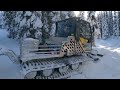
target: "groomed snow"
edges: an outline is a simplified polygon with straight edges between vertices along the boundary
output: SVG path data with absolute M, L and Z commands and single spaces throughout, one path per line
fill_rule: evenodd
M 99 52 L 99 53 L 104 54 L 104 58 L 103 56 L 100 61 L 96 63 L 91 62 L 87 62 L 83 67 L 82 69 L 83 73 L 78 75 L 76 75 L 70 78 L 71 79 L 119 79 L 120 77 L 120 58 L 119 60 L 120 56 L 120 37 L 116 38 L 111 38 L 107 40 L 102 40 L 100 39 L 96 40 L 96 45 L 98 46 L 94 48 L 100 51 Z M 14 64 L 10 61 L 8 57 L 4 56 L 0 56 L 0 79 L 21 79 L 20 70 L 20 69 L 19 65 Z M 18 56 L 20 52 L 19 51 L 19 45 L 15 40 L 9 39 L 7 38 L 7 34 L 6 30 L 2 30 L 4 29 L 0 30 L 0 46 L 2 47 L 6 47 L 12 50 L 13 50 Z

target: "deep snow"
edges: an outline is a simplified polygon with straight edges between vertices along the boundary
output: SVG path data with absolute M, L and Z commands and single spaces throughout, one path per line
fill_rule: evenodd
M 97 46 L 93 48 L 96 49 L 100 52 L 98 53 L 104 54 L 104 58 L 103 56 L 100 61 L 96 63 L 91 62 L 87 62 L 83 67 L 82 69 L 83 73 L 78 75 L 76 75 L 70 78 L 71 79 L 119 79 L 120 77 L 120 58 L 119 60 L 120 56 L 120 37 L 115 37 L 117 38 L 111 38 L 107 40 L 103 40 L 99 39 L 96 40 L 96 44 Z M 0 56 L 0 79 L 21 79 L 20 69 L 19 65 L 17 65 L 11 62 L 9 58 L 5 56 Z M 15 40 L 9 39 L 7 38 L 7 34 L 6 30 L 2 30 L 4 29 L 0 30 L 0 47 L 6 47 L 13 50 L 18 56 L 19 54 L 19 45 Z
M 13 64 L 13 62 L 11 62 L 11 60 L 6 56 L 0 56 L 0 79 L 17 79 L 21 78 L 20 69 L 19 65 Z M 7 33 L 5 29 L 1 29 L 3 30 L 0 30 L 0 47 L 5 47 L 11 49 L 18 55 L 19 55 L 19 45 L 15 40 L 9 39 L 7 37 Z

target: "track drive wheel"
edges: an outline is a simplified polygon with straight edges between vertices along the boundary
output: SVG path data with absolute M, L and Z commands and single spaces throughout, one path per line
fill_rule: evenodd
M 59 72 L 62 73 L 67 72 L 67 71 L 69 67 L 70 66 L 64 66 L 59 68 Z
M 74 64 L 72 64 L 71 67 L 72 70 L 75 70 L 79 68 L 80 64 L 78 63 Z
M 33 71 L 29 73 L 25 76 L 25 79 L 31 79 L 36 78 L 34 77 L 38 74 L 37 73 L 36 71 Z
M 53 69 L 46 69 L 48 70 L 43 70 L 42 73 L 43 76 L 49 76 L 53 73 Z

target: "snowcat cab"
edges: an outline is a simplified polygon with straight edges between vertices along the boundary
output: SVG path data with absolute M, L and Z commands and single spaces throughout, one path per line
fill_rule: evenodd
M 73 17 L 75 18 L 71 18 L 57 22 L 56 25 L 57 29 L 56 27 L 56 32 L 55 36 L 60 38 L 61 37 L 67 38 L 69 36 L 74 36 L 76 41 L 79 42 L 85 43 L 83 42 L 86 41 L 85 46 L 84 44 L 84 49 L 85 47 L 86 51 L 88 51 L 92 50 L 92 33 L 90 23 L 77 17 Z

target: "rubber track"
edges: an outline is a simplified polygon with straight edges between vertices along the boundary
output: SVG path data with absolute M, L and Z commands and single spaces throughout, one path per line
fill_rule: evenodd
M 67 72 L 61 74 L 58 72 L 54 72 L 51 76 L 47 77 L 40 75 L 41 76 L 37 76 L 34 78 L 32 79 L 65 79 L 69 78 L 74 75 L 77 74 L 81 73 L 80 72 L 80 70 L 79 69 L 75 70 L 71 70 L 70 67 Z M 30 78 L 25 78 L 28 79 Z
M 33 71 L 39 71 L 47 69 L 53 69 L 68 65 L 74 64 L 82 62 L 89 61 L 90 59 L 90 58 L 82 56 L 73 56 L 75 57 L 71 57 L 59 59 L 55 60 L 57 59 L 53 60 L 39 60 L 27 62 L 22 64 L 21 66 L 22 70 L 22 74 L 25 79 L 26 77 L 25 76 L 29 73 Z M 61 76 L 65 76 L 66 78 L 67 73 L 73 72 L 71 70 L 67 70 L 69 71 L 65 73 L 62 74 L 64 75 L 57 73 L 53 76 L 51 76 L 51 78 L 56 77 L 54 76 L 59 77 L 61 78 Z M 48 77 L 44 77 L 42 78 L 46 78 Z M 48 80 L 50 78 L 49 76 Z

